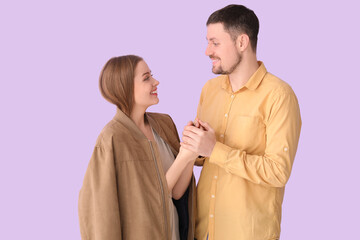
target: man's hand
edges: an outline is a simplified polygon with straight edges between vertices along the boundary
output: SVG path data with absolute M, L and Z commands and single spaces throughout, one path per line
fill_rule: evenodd
M 208 123 L 196 119 L 194 123 L 190 122 L 185 126 L 182 139 L 181 146 L 204 157 L 209 157 L 211 154 L 214 147 L 216 143 L 216 139 L 215 132 Z

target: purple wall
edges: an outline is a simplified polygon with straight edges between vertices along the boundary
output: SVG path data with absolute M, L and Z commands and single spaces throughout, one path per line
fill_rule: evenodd
M 98 88 L 98 78 L 101 68 L 110 57 L 127 54 L 136 54 L 144 57 L 156 77 L 160 81 L 159 90 L 160 103 L 148 110 L 169 113 L 176 123 L 180 134 L 187 121 L 194 118 L 201 89 L 205 82 L 214 76 L 211 72 L 211 61 L 204 55 L 206 44 L 206 19 L 212 12 L 232 2 L 229 1 L 196 1 L 184 0 L 177 3 L 150 1 L 60 1 L 9 1 L 0 3 L 0 79 L 0 122 L 0 239 L 80 239 L 77 210 L 78 193 L 97 137 L 102 128 L 114 115 L 116 109 L 101 97 Z M 359 7 L 356 1 L 287 1 L 240 1 L 255 11 L 260 21 L 258 56 L 265 64 L 268 70 L 289 83 L 297 95 L 300 103 L 303 125 L 299 146 L 291 178 L 287 186 L 283 208 L 282 239 L 298 240 L 309 239 L 356 239 L 358 235 L 360 209 L 359 182 L 360 157 L 356 150 L 360 147 L 359 132 L 359 75 L 357 71 L 359 51 Z M 194 168 L 198 179 L 200 168 Z

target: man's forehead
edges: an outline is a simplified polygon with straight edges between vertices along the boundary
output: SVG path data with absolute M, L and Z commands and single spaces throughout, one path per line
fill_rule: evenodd
M 219 39 L 224 37 L 224 35 L 228 34 L 225 30 L 223 24 L 221 23 L 215 23 L 213 24 L 209 24 L 207 27 L 207 32 L 206 39 L 209 41 L 219 40 Z

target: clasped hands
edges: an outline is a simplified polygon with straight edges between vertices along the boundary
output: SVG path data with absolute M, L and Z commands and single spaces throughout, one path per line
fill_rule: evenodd
M 184 154 L 194 154 L 191 156 L 196 158 L 200 155 L 206 157 L 210 156 L 216 143 L 216 138 L 214 129 L 207 123 L 197 119 L 196 118 L 194 122 L 190 121 L 184 128 L 181 145 L 180 151 Z

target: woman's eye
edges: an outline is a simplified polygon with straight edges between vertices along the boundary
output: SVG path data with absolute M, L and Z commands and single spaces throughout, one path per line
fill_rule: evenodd
M 150 79 L 150 75 L 152 78 L 153 74 L 150 74 L 149 76 L 148 74 L 146 78 L 144 78 L 144 81 L 146 81 Z

